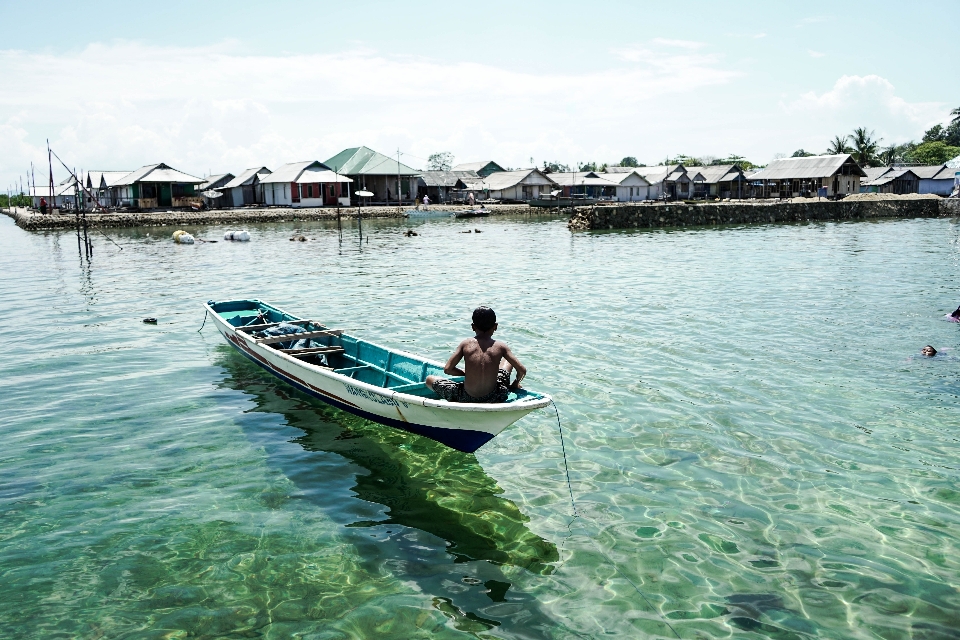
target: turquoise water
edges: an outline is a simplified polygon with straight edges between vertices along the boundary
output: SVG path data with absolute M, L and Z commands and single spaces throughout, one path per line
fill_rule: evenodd
M 435 637 L 573 638 L 598 637 L 949 638 L 960 628 L 960 380 L 960 326 L 941 319 L 960 302 L 960 224 L 943 219 L 573 235 L 555 218 L 365 222 L 363 231 L 311 222 L 252 227 L 253 242 L 174 246 L 168 228 L 109 232 L 122 250 L 97 233 L 92 261 L 80 260 L 75 234 L 22 232 L 0 216 L 0 381 L 0 636 L 38 638 L 300 637 L 304 638 Z M 209 323 L 201 334 L 201 301 L 253 296 L 370 339 L 442 360 L 468 331 L 470 309 L 484 302 L 498 310 L 502 336 L 530 369 L 527 386 L 554 395 L 563 421 L 573 489 L 582 518 L 573 522 L 553 409 L 532 413 L 471 456 L 334 410 L 292 390 L 230 350 Z M 223 227 L 187 229 L 202 238 L 221 238 Z M 934 359 L 917 356 L 928 342 L 943 351 Z M 312 240 L 289 242 L 295 231 Z

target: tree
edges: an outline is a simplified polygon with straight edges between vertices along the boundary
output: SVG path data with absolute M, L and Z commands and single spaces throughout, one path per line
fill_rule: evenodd
M 625 157 L 620 161 L 619 166 L 624 167 L 637 167 L 641 166 L 635 157 L 631 157 L 627 156 L 629 157 Z
M 924 165 L 934 165 L 943 164 L 952 159 L 960 155 L 960 147 L 956 146 L 951 146 L 942 141 L 923 142 L 916 146 L 909 155 L 909 162 Z
M 569 172 L 571 167 L 565 164 L 557 162 L 550 162 L 544 161 L 543 166 L 543 173 L 552 173 Z
M 435 171 L 448 171 L 452 168 L 454 157 L 452 153 L 448 152 L 438 152 L 431 154 L 428 158 L 428 170 Z
M 953 109 L 950 113 L 953 117 L 951 124 L 960 124 L 960 107 Z
M 791 157 L 808 157 L 816 155 L 816 154 L 808 152 L 801 148 L 794 152 Z
M 580 165 L 578 170 L 584 172 L 597 171 L 597 166 L 595 162 L 588 162 Z
M 873 140 L 875 132 L 866 130 L 863 126 L 854 130 L 850 137 L 854 150 L 853 155 L 855 160 L 862 166 L 872 166 L 878 164 L 878 160 L 877 156 L 881 139 Z
M 836 135 L 834 139 L 828 144 L 827 155 L 834 155 L 847 154 L 853 152 L 853 150 L 849 145 L 849 136 L 844 136 Z
M 924 143 L 928 142 L 945 141 L 946 135 L 946 131 L 942 124 L 936 124 L 925 132 L 922 141 Z

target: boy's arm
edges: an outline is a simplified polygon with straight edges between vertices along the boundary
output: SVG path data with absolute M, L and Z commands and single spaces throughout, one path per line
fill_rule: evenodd
M 503 357 L 512 365 L 516 372 L 516 378 L 509 388 L 515 389 L 520 388 L 520 382 L 525 377 L 527 370 L 524 366 L 514 355 L 508 346 L 504 344 L 504 352 Z
M 450 357 L 444 367 L 444 373 L 451 376 L 465 376 L 465 372 L 457 366 L 463 358 L 463 342 L 461 342 L 455 351 Z

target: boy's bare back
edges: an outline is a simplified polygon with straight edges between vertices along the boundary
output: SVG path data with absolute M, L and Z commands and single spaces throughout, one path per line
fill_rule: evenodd
M 506 402 L 508 384 L 511 389 L 518 389 L 526 373 L 526 369 L 515 356 L 505 343 L 493 339 L 492 334 L 498 329 L 495 312 L 487 307 L 478 307 L 473 314 L 475 336 L 462 341 L 444 366 L 444 373 L 451 376 L 464 376 L 464 381 L 458 384 L 432 375 L 426 378 L 426 386 L 435 391 L 443 398 L 451 401 L 470 402 L 476 400 L 482 402 Z M 509 385 L 510 373 L 516 368 L 516 379 Z M 464 370 L 459 369 L 460 361 L 464 361 Z

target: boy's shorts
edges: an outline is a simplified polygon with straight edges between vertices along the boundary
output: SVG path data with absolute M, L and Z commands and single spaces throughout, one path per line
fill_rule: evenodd
M 455 382 L 445 379 L 440 379 L 434 382 L 434 390 L 440 398 L 450 402 L 473 403 L 505 403 L 509 393 L 509 381 L 510 375 L 505 369 L 499 369 L 497 377 L 497 389 L 480 398 L 474 398 L 465 391 L 463 382 Z

